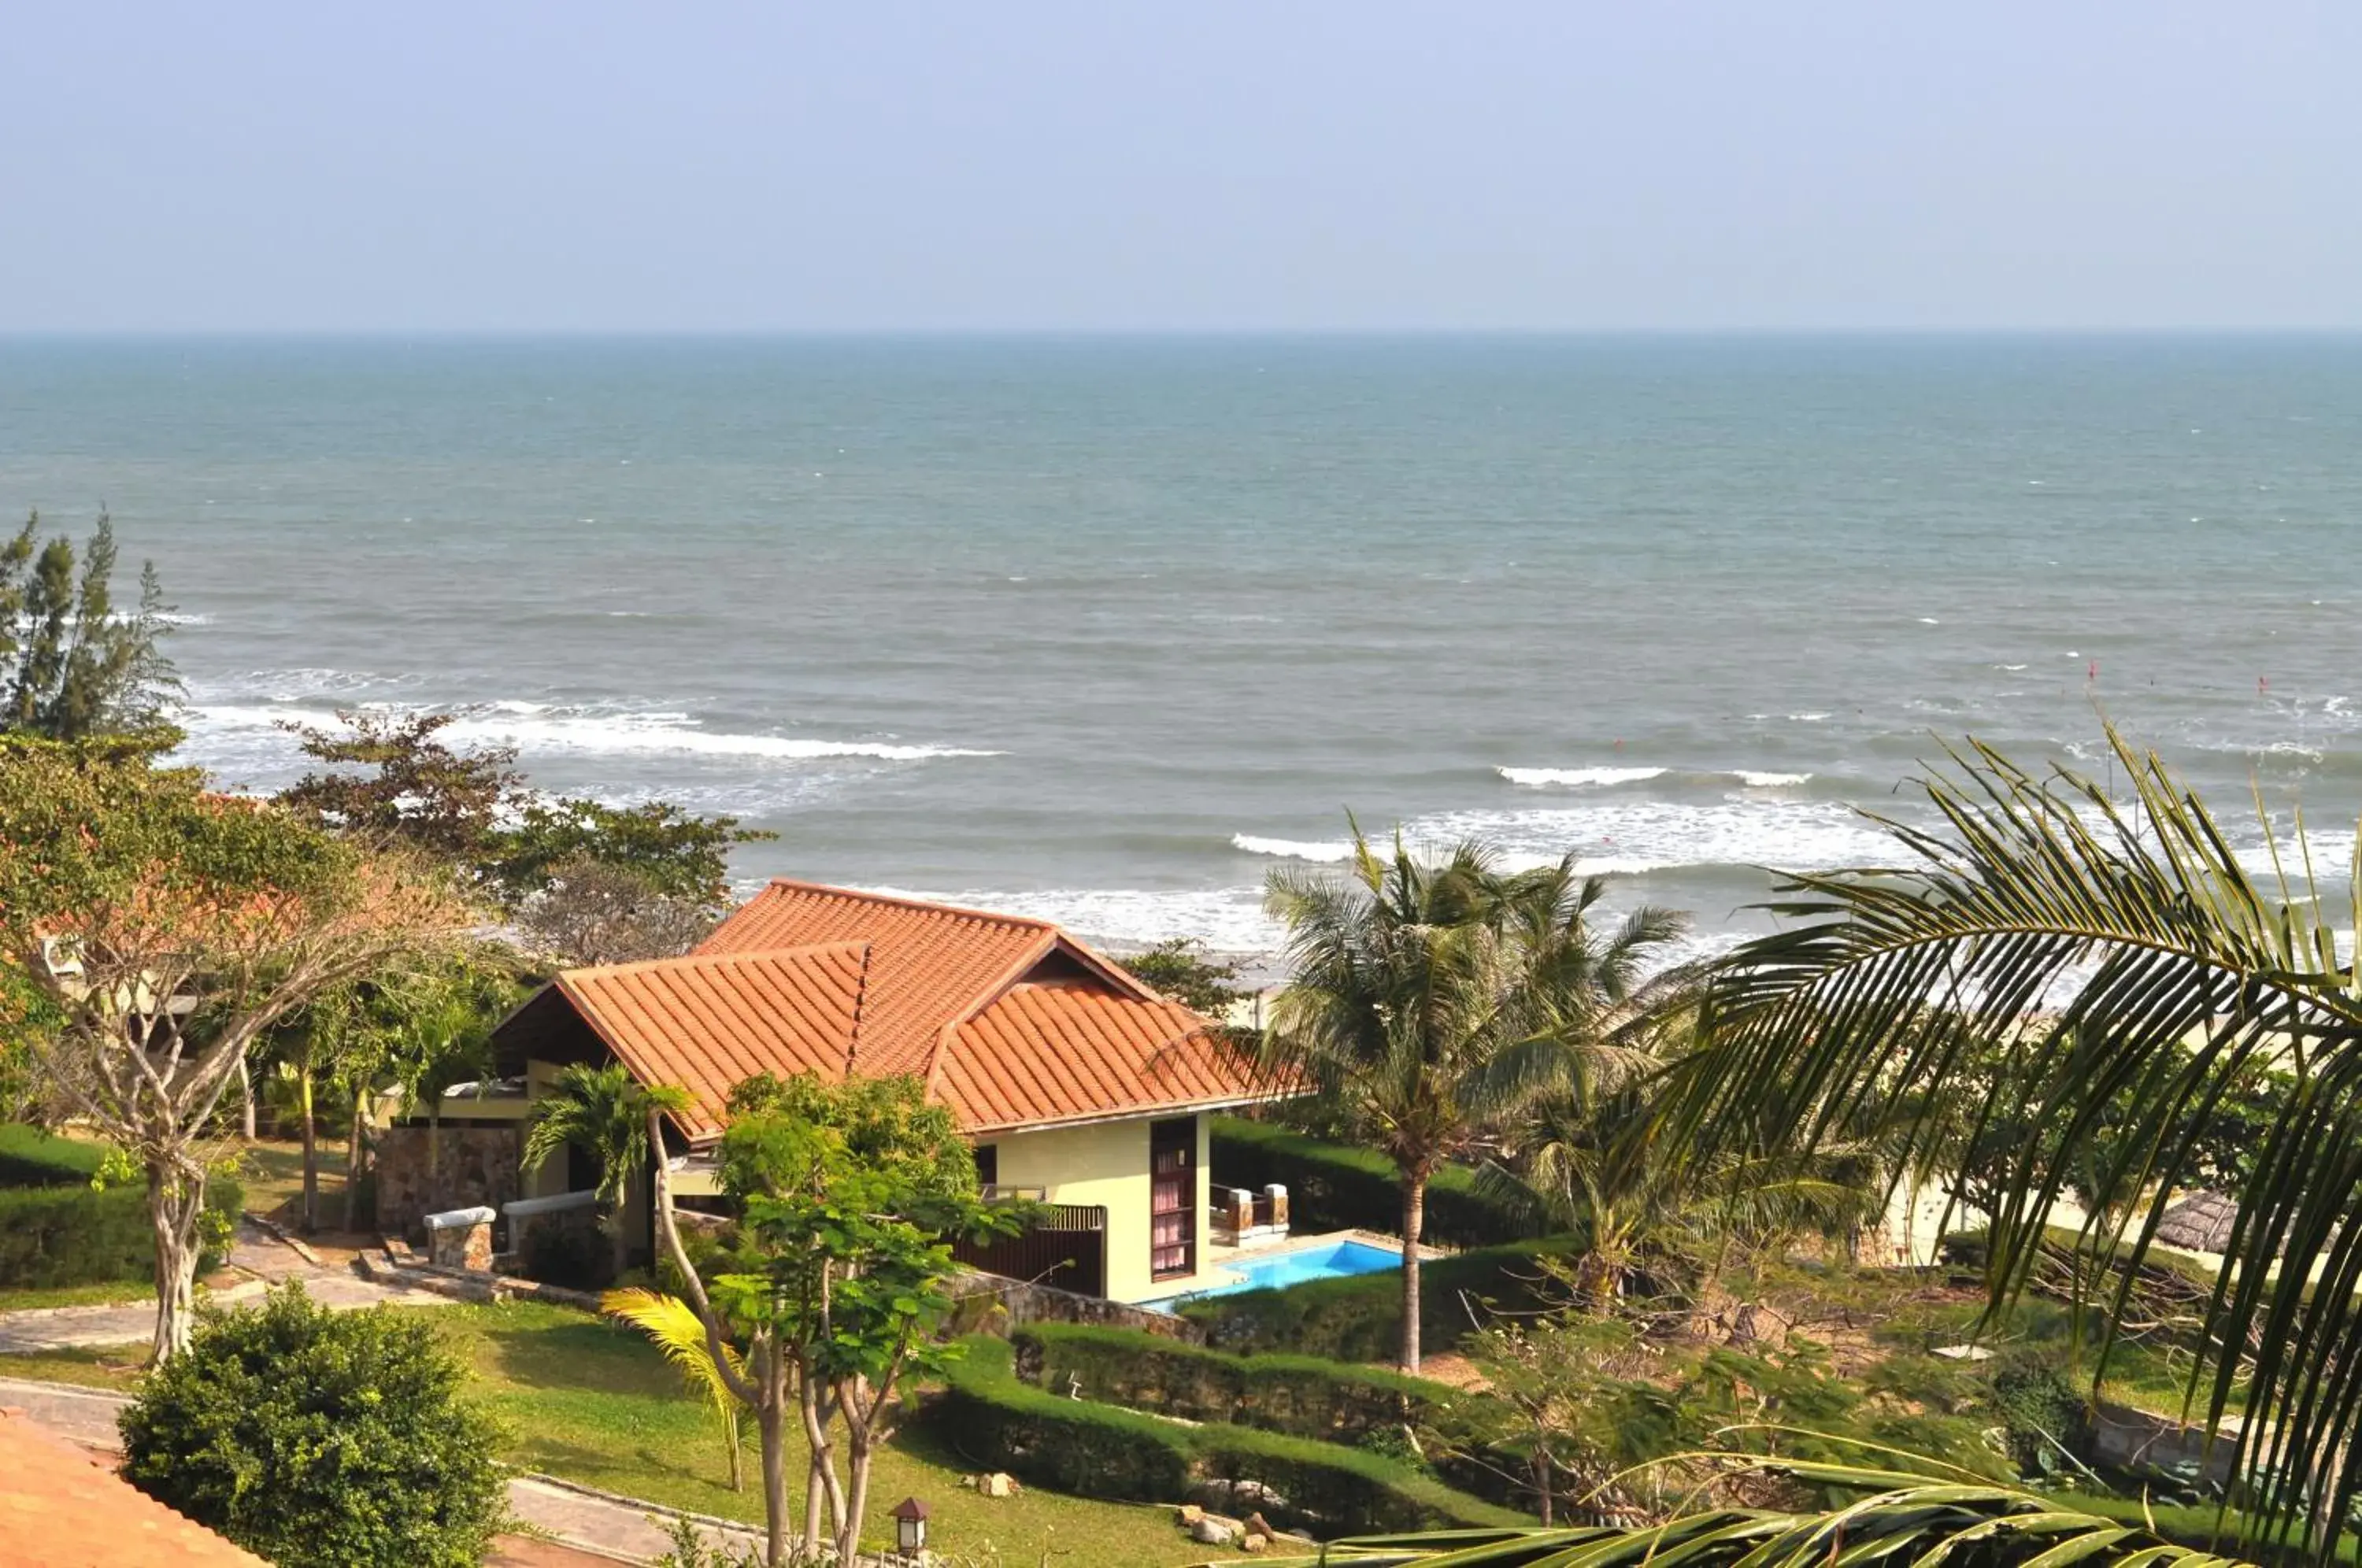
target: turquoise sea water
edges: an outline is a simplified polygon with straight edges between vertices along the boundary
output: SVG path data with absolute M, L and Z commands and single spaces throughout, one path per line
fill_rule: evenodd
M 1882 853 L 1853 808 L 1911 809 L 1896 787 L 1940 736 L 1971 732 L 2030 754 L 2095 759 L 2102 708 L 2226 803 L 2257 780 L 2342 861 L 2362 801 L 2362 338 L 1626 339 L 515 341 L 0 341 L 0 502 L 82 528 L 105 501 L 131 555 L 154 555 L 185 618 L 173 649 L 190 681 L 189 754 L 234 784 L 269 788 L 290 778 L 294 752 L 275 722 L 370 702 L 458 709 L 462 735 L 513 741 L 538 783 L 623 801 L 666 795 L 779 830 L 739 866 L 1043 912 L 1114 939 L 1193 933 L 1236 950 L 1269 944 L 1253 890 L 1271 866 L 1333 859 L 1348 809 L 1425 840 L 1483 832 L 1529 858 L 1573 849 L 1639 897 L 1694 909 L 1709 941 L 1753 927 L 1762 864 L 1827 867 Z

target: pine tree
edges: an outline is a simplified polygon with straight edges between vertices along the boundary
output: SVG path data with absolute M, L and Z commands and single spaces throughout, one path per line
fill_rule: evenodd
M 179 677 L 160 646 L 171 628 L 160 582 L 151 562 L 143 568 L 138 609 L 117 613 L 111 593 L 117 556 L 110 518 L 103 512 L 79 559 L 68 536 L 40 541 L 38 511 L 0 551 L 0 730 L 67 741 L 159 730 L 180 690 Z

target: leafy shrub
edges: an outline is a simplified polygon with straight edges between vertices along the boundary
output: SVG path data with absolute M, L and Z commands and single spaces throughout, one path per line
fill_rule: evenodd
M 1402 1212 L 1399 1182 L 1392 1163 L 1373 1150 L 1323 1142 L 1279 1126 L 1231 1118 L 1214 1118 L 1209 1130 L 1210 1167 L 1217 1184 L 1256 1190 L 1276 1182 L 1288 1187 L 1291 1226 L 1299 1232 L 1362 1229 L 1392 1234 L 1401 1231 Z M 1524 1241 L 1537 1233 L 1525 1213 L 1480 1191 L 1474 1172 L 1461 1166 L 1446 1166 L 1430 1180 L 1425 1205 L 1423 1239 L 1443 1245 L 1474 1247 Z
M 103 1145 L 59 1137 L 33 1126 L 21 1123 L 0 1124 L 0 1187 L 41 1187 L 86 1184 L 98 1173 L 106 1153 Z
M 474 1568 L 505 1515 L 505 1487 L 494 1456 L 496 1428 L 458 1396 L 462 1372 L 427 1323 L 381 1310 L 332 1313 L 291 1283 L 257 1309 L 204 1314 L 190 1348 L 153 1372 L 121 1419 L 126 1478 L 160 1500 L 285 1568 L 378 1565 L 387 1568 Z
M 1098 1402 L 1060 1397 L 1017 1381 L 1010 1344 L 976 1338 L 924 1414 L 943 1440 L 971 1463 L 1003 1469 L 1034 1484 L 1084 1496 L 1161 1503 L 1185 1496 L 1193 1484 L 1258 1482 L 1287 1500 L 1264 1506 L 1275 1521 L 1336 1532 L 1518 1522 L 1519 1516 L 1462 1494 L 1405 1464 L 1349 1447 L 1236 1426 L 1187 1426 Z
M 0 1188 L 0 1288 L 32 1289 L 149 1279 L 153 1273 L 153 1237 L 144 1186 L 126 1184 L 94 1191 L 84 1176 L 76 1184 Z M 235 1180 L 216 1176 L 208 1182 L 200 1271 L 216 1266 L 226 1251 L 235 1219 L 242 1207 L 242 1189 Z
M 2068 1468 L 2067 1456 L 2087 1460 L 2092 1452 L 2093 1431 L 2089 1404 L 2075 1382 L 2056 1366 L 2029 1362 L 2003 1368 L 1992 1378 L 1992 1402 L 2003 1419 L 2010 1455 L 2026 1475 L 2048 1475 Z
M 1399 1346 L 1402 1284 L 1396 1272 L 1312 1280 L 1298 1285 L 1184 1302 L 1178 1314 L 1206 1328 L 1212 1345 L 1246 1353 L 1286 1351 L 1341 1362 L 1373 1362 L 1392 1359 Z M 1540 1306 L 1550 1293 L 1536 1259 L 1547 1255 L 1566 1255 L 1574 1243 L 1557 1239 L 1485 1248 L 1428 1262 L 1422 1268 L 1422 1338 L 1429 1353 L 1451 1350 L 1473 1330 L 1472 1315 L 1462 1302 L 1464 1294 L 1515 1312 Z

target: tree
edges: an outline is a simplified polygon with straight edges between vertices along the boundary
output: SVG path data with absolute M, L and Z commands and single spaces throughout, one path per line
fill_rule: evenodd
M 521 933 L 540 950 L 571 965 L 596 966 L 676 956 L 691 950 L 715 926 L 715 911 L 706 902 L 660 891 L 637 871 L 589 859 L 577 859 L 558 867 L 550 886 L 534 895 L 521 909 L 517 922 Z
M 54 1029 L 28 1036 L 39 1070 L 68 1106 L 145 1171 L 156 1238 L 156 1358 L 165 1360 L 186 1345 L 211 1126 L 226 1088 L 262 1034 L 312 999 L 414 954 L 455 943 L 470 917 L 437 871 L 395 853 L 372 855 L 261 803 L 210 795 L 193 771 L 153 769 L 144 758 L 39 741 L 0 746 L 0 960 L 26 977 L 58 1015 Z
M 116 613 L 110 584 L 117 557 L 110 518 L 103 512 L 82 555 L 79 579 L 73 546 L 63 535 L 40 545 L 38 512 L 0 550 L 0 730 L 67 741 L 160 730 L 181 689 L 177 675 L 160 646 L 171 628 L 153 563 L 144 565 L 137 609 Z
M 2143 1257 L 2175 1192 L 2199 1176 L 2208 1121 L 2261 1066 L 2287 1076 L 2288 1100 L 2256 1145 L 2223 1282 L 2211 1298 L 2187 1397 L 2214 1427 L 2237 1405 L 2236 1459 L 2259 1506 L 2246 1523 L 2250 1540 L 2295 1540 L 2319 1561 L 2335 1551 L 2362 1470 L 2345 1462 L 2362 1424 L 2362 1382 L 2352 1375 L 2362 1320 L 2362 1003 L 2347 932 L 2362 911 L 2362 889 L 2324 899 L 2302 851 L 2294 876 L 2275 847 L 2271 877 L 2252 876 L 2206 808 L 2158 760 L 2109 734 L 2128 801 L 2065 768 L 2039 776 L 1972 742 L 1923 780 L 1935 826 L 1883 822 L 1901 852 L 1893 867 L 1788 877 L 1780 910 L 1793 924 L 1733 954 L 1717 977 L 1711 1046 L 1694 1061 L 1677 1131 L 1702 1144 L 1760 1137 L 1749 1102 L 1773 1088 L 1801 1106 L 1792 1147 L 1818 1148 L 1865 1105 L 1912 1103 L 1915 1145 L 1924 1152 L 1954 1127 L 2016 1123 L 2028 1131 L 1992 1208 L 1987 1270 L 1996 1310 L 2016 1297 L 2039 1255 L 2051 1208 L 2081 1164 L 2099 1204 L 2080 1240 L 2085 1251 Z M 2002 1042 L 2024 1066 L 2002 1076 L 1988 1109 L 1947 1104 L 1989 1080 L 1961 1068 Z M 2109 1316 L 2122 1321 L 2137 1267 L 2119 1268 Z
M 1404 1317 L 1400 1364 L 1413 1373 L 1419 1367 L 1420 1245 L 1427 1184 L 1444 1163 L 1548 1088 L 1565 1082 L 1583 1058 L 1617 1056 L 1616 1020 L 1633 995 L 1644 960 L 1679 932 L 1675 918 L 1643 909 L 1606 939 L 1589 929 L 1605 885 L 1575 877 L 1571 859 L 1534 874 L 1502 875 L 1489 847 L 1466 843 L 1430 863 L 1396 843 L 1392 858 L 1380 858 L 1356 827 L 1349 876 L 1275 872 L 1267 902 L 1289 929 L 1290 979 L 1275 1002 L 1260 1049 L 1263 1067 L 1274 1080 L 1309 1093 L 1309 1113 L 1325 1117 L 1394 1162 L 1402 1191 Z
M 703 1325 L 695 1309 L 680 1298 L 640 1286 L 608 1291 L 601 1299 L 601 1310 L 638 1329 L 680 1370 L 692 1391 L 707 1399 L 715 1413 L 727 1453 L 731 1489 L 742 1491 L 742 1405 L 722 1370 L 726 1365 L 743 1379 L 747 1369 L 733 1346 L 724 1344 L 723 1360 L 718 1364 L 706 1352 Z
M 587 863 L 628 877 L 654 896 L 700 911 L 717 911 L 728 902 L 727 854 L 736 845 L 776 838 L 770 832 L 740 828 L 733 816 L 699 816 L 669 802 L 651 801 L 629 808 L 613 807 L 582 798 L 525 802 L 514 827 L 501 834 L 485 867 L 487 876 L 513 905 L 548 891 Z
M 394 713 L 340 710 L 337 715 L 341 730 L 288 723 L 305 754 L 339 770 L 307 774 L 277 797 L 288 809 L 328 827 L 381 841 L 402 841 L 448 863 L 474 869 L 496 834 L 503 813 L 519 801 L 524 785 L 512 747 L 455 750 L 436 736 L 458 716 L 448 712 Z
M 905 1379 L 940 1370 L 958 1351 L 935 1332 L 949 1313 L 950 1239 L 1015 1230 L 1023 1213 L 981 1201 L 971 1156 L 947 1110 L 925 1104 L 922 1085 L 909 1077 L 825 1083 L 810 1076 L 786 1081 L 762 1075 L 733 1092 L 722 1150 L 723 1187 L 741 1209 L 740 1250 L 708 1283 L 691 1264 L 673 1217 L 668 1171 L 656 1165 L 658 1229 L 704 1330 L 707 1355 L 734 1394 L 755 1410 L 761 1441 L 770 1568 L 788 1561 L 787 1423 L 798 1419 L 807 1446 L 805 1548 L 817 1549 L 825 1526 L 838 1562 L 855 1560 L 875 1456 L 897 1427 L 897 1395 Z M 835 1425 L 844 1423 L 844 1468 L 838 1470 Z M 647 1138 L 661 1140 L 660 1116 L 650 1107 Z
M 523 1148 L 523 1165 L 535 1171 L 560 1150 L 572 1145 L 591 1157 L 599 1170 L 595 1193 L 612 1238 L 613 1272 L 619 1276 L 628 1265 L 630 1239 L 623 1217 L 632 1180 L 647 1165 L 653 1144 L 648 1132 L 648 1117 L 655 1101 L 624 1065 L 611 1062 L 601 1066 L 575 1063 L 563 1068 L 548 1090 L 535 1104 Z
M 151 1496 L 284 1568 L 474 1568 L 507 1516 L 505 1475 L 496 1458 L 498 1430 L 460 1391 L 464 1374 L 428 1322 L 384 1309 L 338 1313 L 312 1301 L 291 1281 L 258 1309 L 207 1315 L 185 1352 L 151 1374 L 121 1418 L 125 1477 Z
M 296 1078 L 303 1171 L 301 1223 L 307 1234 L 318 1226 L 318 1097 L 324 1093 L 335 1097 L 349 1118 L 344 1222 L 348 1231 L 359 1226 L 357 1194 L 367 1166 L 367 1102 L 381 1088 L 401 1088 L 408 1099 L 458 1070 L 473 1070 L 492 1029 L 519 999 L 514 963 L 505 948 L 488 943 L 421 955 L 329 990 L 300 1010 L 270 1039 L 270 1055 Z
M 1252 989 L 1238 984 L 1241 972 L 1238 964 L 1220 961 L 1209 954 L 1204 944 L 1193 938 L 1174 938 L 1124 959 L 1124 967 L 1135 977 L 1165 996 L 1220 1022 L 1227 1022 L 1231 1010 L 1254 995 Z

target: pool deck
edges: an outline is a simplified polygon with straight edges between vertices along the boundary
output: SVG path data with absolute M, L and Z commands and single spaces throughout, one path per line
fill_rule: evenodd
M 1208 1241 L 1202 1249 L 1206 1265 L 1190 1275 L 1158 1282 L 1159 1294 L 1153 1301 L 1166 1304 L 1183 1297 L 1237 1284 L 1237 1280 L 1228 1265 L 1243 1264 L 1280 1253 L 1353 1242 L 1399 1253 L 1402 1244 L 1400 1237 L 1361 1230 L 1346 1230 L 1335 1231 L 1264 1236 L 1234 1246 Z M 1423 1242 L 1418 1249 L 1423 1263 L 1447 1255 L 1450 1250 Z

